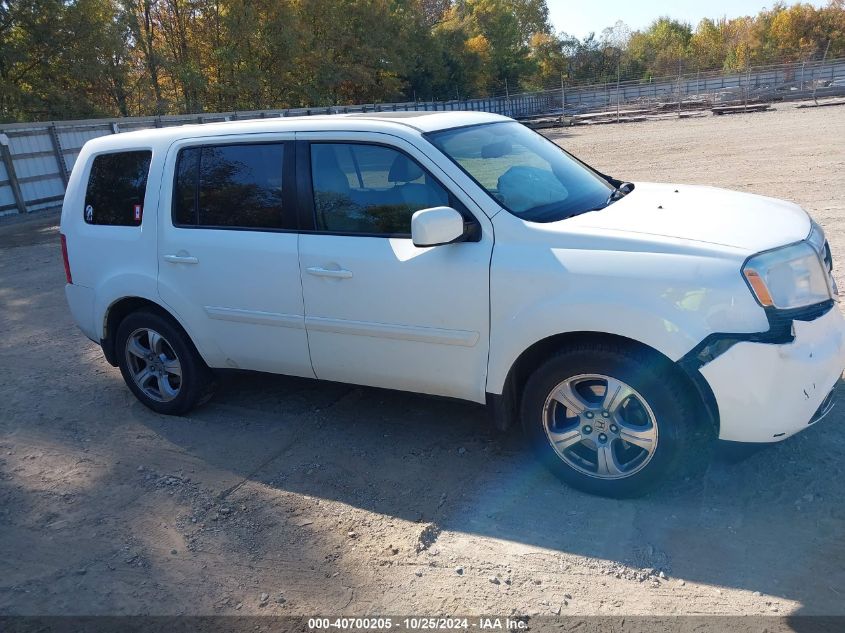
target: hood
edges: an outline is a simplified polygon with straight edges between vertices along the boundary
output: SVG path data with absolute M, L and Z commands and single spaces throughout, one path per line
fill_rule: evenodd
M 772 198 L 705 186 L 644 183 L 636 183 L 633 191 L 607 208 L 573 217 L 565 221 L 582 227 L 654 235 L 710 243 L 758 252 L 805 239 L 810 232 L 811 222 L 808 214 L 795 204 Z

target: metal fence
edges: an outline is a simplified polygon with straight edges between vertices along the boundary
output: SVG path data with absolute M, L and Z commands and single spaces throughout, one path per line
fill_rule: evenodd
M 572 86 L 556 89 L 478 99 L 432 102 L 417 102 L 268 110 L 259 111 L 89 120 L 41 123 L 0 124 L 0 215 L 24 213 L 57 206 L 62 200 L 70 172 L 83 144 L 93 138 L 132 130 L 243 119 L 303 116 L 319 114 L 401 111 L 484 111 L 522 118 L 551 114 L 582 115 L 615 107 L 663 109 L 668 108 L 705 107 L 725 103 L 789 100 L 845 95 L 845 59 L 750 68 L 742 73 L 693 73 L 656 79 Z
M 726 73 L 718 71 L 694 72 L 645 80 L 611 81 L 600 84 L 556 87 L 546 93 L 556 94 L 559 108 L 565 98 L 566 112 L 575 114 L 614 109 L 617 104 L 630 108 L 675 107 L 712 107 L 720 105 L 782 101 L 845 95 L 845 58 L 825 61 L 818 61 L 751 67 L 743 72 Z

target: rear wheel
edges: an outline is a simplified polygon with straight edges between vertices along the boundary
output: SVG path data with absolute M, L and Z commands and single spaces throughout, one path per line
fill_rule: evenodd
M 671 367 L 650 355 L 623 345 L 603 344 L 572 348 L 559 353 L 547 361 L 529 378 L 523 395 L 521 413 L 523 428 L 539 457 L 561 480 L 584 491 L 611 497 L 635 496 L 672 477 L 677 463 L 690 456 L 689 447 L 694 438 L 694 418 L 683 386 Z
M 157 313 L 145 310 L 130 314 L 119 325 L 116 338 L 118 362 L 123 377 L 128 387 L 143 404 L 156 412 L 171 415 L 183 414 L 210 397 L 212 384 L 211 372 L 204 363 L 180 327 L 171 320 Z

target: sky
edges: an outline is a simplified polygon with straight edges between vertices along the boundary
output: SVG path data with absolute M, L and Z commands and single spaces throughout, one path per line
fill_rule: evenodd
M 755 14 L 765 7 L 771 7 L 775 1 L 753 0 L 646 0 L 597 0 L 576 2 L 575 0 L 547 0 L 551 22 L 557 30 L 582 38 L 594 31 L 598 36 L 603 29 L 614 24 L 618 20 L 622 20 L 633 30 L 645 28 L 655 19 L 665 15 L 691 23 L 694 28 L 702 17 L 718 18 L 725 16 L 729 18 Z M 827 2 L 815 0 L 809 2 L 816 6 L 824 6 Z M 786 4 L 795 4 L 787 0 Z

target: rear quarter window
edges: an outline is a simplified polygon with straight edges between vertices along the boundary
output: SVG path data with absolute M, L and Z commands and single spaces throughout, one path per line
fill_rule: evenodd
M 144 200 L 152 153 L 148 150 L 140 150 L 104 154 L 94 157 L 87 186 L 83 216 L 86 223 L 96 225 L 129 226 L 139 226 L 142 219 Z

